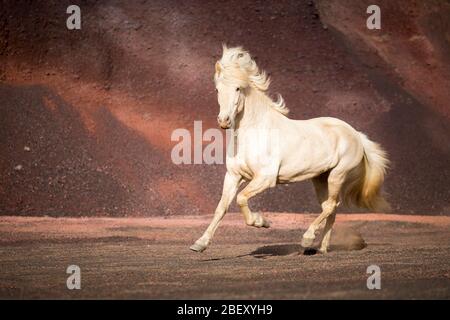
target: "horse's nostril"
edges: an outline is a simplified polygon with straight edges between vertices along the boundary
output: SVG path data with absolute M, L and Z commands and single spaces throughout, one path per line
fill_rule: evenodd
M 217 119 L 219 123 L 225 122 L 229 122 L 230 121 L 230 117 L 228 116 L 227 116 L 223 118 L 222 119 L 219 115 L 217 118 Z

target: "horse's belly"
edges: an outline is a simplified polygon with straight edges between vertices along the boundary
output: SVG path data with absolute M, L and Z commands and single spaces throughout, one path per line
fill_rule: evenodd
M 280 168 L 280 170 L 278 175 L 278 179 L 277 179 L 279 183 L 286 183 L 302 181 L 315 177 L 328 170 L 325 166 L 321 168 L 307 169 L 291 168 Z
M 319 152 L 316 148 L 316 152 L 309 155 L 298 154 L 294 154 L 282 160 L 279 170 L 278 179 L 280 183 L 284 183 L 301 181 L 309 179 L 319 175 L 329 170 L 333 166 L 334 160 L 333 154 L 324 152 Z
M 299 173 L 295 175 L 285 175 L 281 174 L 278 176 L 277 183 L 283 184 L 285 183 L 289 183 L 298 182 L 310 179 L 317 176 L 319 174 L 315 173 Z

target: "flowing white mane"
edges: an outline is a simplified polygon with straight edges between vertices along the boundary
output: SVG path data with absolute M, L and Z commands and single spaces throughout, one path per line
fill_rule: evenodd
M 220 74 L 220 79 L 227 83 L 244 88 L 250 86 L 262 92 L 264 92 L 268 90 L 270 83 L 270 78 L 266 75 L 265 71 L 259 69 L 255 61 L 251 58 L 250 54 L 241 47 L 228 48 L 223 44 L 223 54 L 221 59 L 216 64 L 215 81 L 218 81 Z M 274 101 L 268 97 L 271 101 L 271 107 L 284 115 L 288 114 L 290 110 L 286 107 L 282 96 L 278 94 L 278 100 Z

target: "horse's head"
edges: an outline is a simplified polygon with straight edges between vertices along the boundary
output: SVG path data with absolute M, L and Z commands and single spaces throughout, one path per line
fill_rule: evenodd
M 225 129 L 234 127 L 236 116 L 243 110 L 246 92 L 250 86 L 253 86 L 251 77 L 259 76 L 258 70 L 256 65 L 249 53 L 239 47 L 235 48 L 227 48 L 224 44 L 222 59 L 216 62 L 214 79 L 218 97 L 218 102 L 220 106 L 220 111 L 217 119 L 220 126 Z
M 227 83 L 224 81 L 216 81 L 216 88 L 220 110 L 218 115 L 217 120 L 221 128 L 226 129 L 234 127 L 236 116 L 243 110 L 245 96 L 244 93 L 245 88 L 242 87 L 238 84 Z M 216 70 L 220 67 L 217 62 L 216 66 Z
M 236 116 L 244 109 L 246 97 L 254 90 L 263 92 L 267 90 L 270 84 L 270 80 L 264 71 L 260 71 L 257 65 L 248 52 L 240 47 L 228 48 L 223 44 L 223 54 L 220 60 L 216 62 L 214 79 L 216 88 L 218 95 L 218 100 L 220 107 L 220 111 L 217 119 L 220 126 L 225 129 L 234 127 Z M 278 102 L 271 101 L 271 106 L 285 116 L 289 111 L 285 106 L 283 99 L 279 96 Z

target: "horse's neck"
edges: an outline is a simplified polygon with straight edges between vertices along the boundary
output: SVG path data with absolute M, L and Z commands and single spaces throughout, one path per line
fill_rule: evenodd
M 270 105 L 270 100 L 264 93 L 252 88 L 246 96 L 244 101 L 245 105 L 236 127 L 237 131 L 243 132 L 250 129 L 260 126 L 267 126 L 268 118 L 271 114 L 274 111 Z

